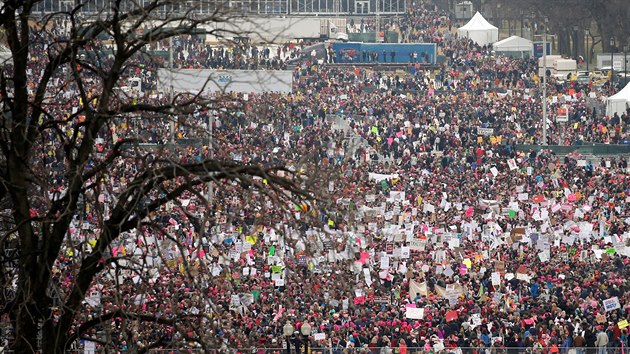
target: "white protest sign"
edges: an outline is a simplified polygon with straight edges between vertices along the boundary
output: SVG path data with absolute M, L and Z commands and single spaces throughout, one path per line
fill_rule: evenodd
M 510 170 L 512 171 L 518 169 L 518 167 L 515 160 L 513 159 L 508 159 L 508 165 Z
M 406 307 L 406 315 L 405 313 L 406 318 L 411 319 L 423 319 L 424 315 L 424 308 L 423 308 Z
M 549 255 L 549 251 L 547 250 L 539 253 L 538 256 L 541 262 L 545 262 L 549 261 L 550 257 Z
M 424 251 L 426 247 L 426 241 L 422 240 L 413 240 L 409 242 L 409 247 L 411 250 L 420 251 Z
M 491 276 L 492 281 L 492 285 L 495 286 L 500 285 L 501 283 L 501 277 L 499 272 L 493 272 Z
M 493 135 L 493 128 L 491 128 L 477 127 L 477 133 L 478 135 L 489 136 Z
M 383 269 L 388 269 L 390 266 L 390 260 L 388 256 L 383 256 L 380 261 L 380 268 Z
M 84 344 L 84 354 L 92 354 L 96 353 L 96 342 L 90 341 L 85 341 Z
M 89 305 L 93 307 L 97 307 L 100 306 L 101 302 L 101 292 L 97 290 L 93 290 L 95 291 L 90 292 L 90 294 L 85 300 Z
M 448 267 L 443 271 L 445 272 L 443 272 L 445 276 L 450 277 L 454 275 L 454 270 L 453 272 L 452 268 Z
M 239 295 L 235 294 L 236 295 L 231 295 L 231 303 L 230 301 L 231 306 L 239 306 L 241 304 Z
M 482 324 L 481 314 L 477 313 L 478 314 L 473 314 L 471 318 L 472 325 L 476 327 L 479 326 L 483 325 Z
M 613 297 L 603 301 L 603 304 L 606 312 L 609 312 L 618 309 L 622 308 L 621 307 L 618 297 Z
M 325 340 L 326 338 L 326 337 L 325 333 L 315 333 L 313 337 L 314 340 L 317 341 Z

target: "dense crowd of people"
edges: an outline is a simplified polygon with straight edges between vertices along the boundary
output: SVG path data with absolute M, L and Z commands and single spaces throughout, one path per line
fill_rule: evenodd
M 400 29 L 405 41 L 436 42 L 447 61 L 433 73 L 411 62 L 405 71 L 389 72 L 366 67 L 330 66 L 303 58 L 294 69 L 293 93 L 215 94 L 219 106 L 199 108 L 194 114 L 178 116 L 176 123 L 152 114 L 116 118 L 98 142 L 99 151 L 124 138 L 139 138 L 143 143 L 162 144 L 172 138 L 202 141 L 167 153 L 185 162 L 201 161 L 208 157 L 265 165 L 283 164 L 297 169 L 308 159 L 310 172 L 330 176 L 325 202 L 286 207 L 265 202 L 259 194 L 233 183 L 200 188 L 200 195 L 213 194 L 209 211 L 198 195 L 187 194 L 152 215 L 153 224 L 114 240 L 110 256 L 126 255 L 142 264 L 142 272 L 106 270 L 86 298 L 85 311 L 78 316 L 77 324 L 118 309 L 164 319 L 186 318 L 176 326 L 125 324 L 122 316 L 92 330 L 88 338 L 108 333 L 111 343 L 98 345 L 120 351 L 133 350 L 157 341 L 195 344 L 192 338 L 205 338 L 218 350 L 304 351 L 321 347 L 336 353 L 478 352 L 489 349 L 530 350 L 581 354 L 585 348 L 597 348 L 600 354 L 622 352 L 628 344 L 630 235 L 630 179 L 626 157 L 557 156 L 552 150 L 519 150 L 516 145 L 628 144 L 629 113 L 607 117 L 601 106 L 606 93 L 591 84 L 550 81 L 547 98 L 551 115 L 546 142 L 542 140 L 540 81 L 536 61 L 493 56 L 489 49 L 452 35 L 450 19 L 432 11 L 418 9 L 391 26 Z M 71 228 L 71 240 L 53 272 L 62 285 L 55 298 L 63 299 L 71 283 L 75 261 L 94 244 L 101 215 L 106 214 L 125 183 L 133 179 L 144 161 L 120 158 L 107 173 L 109 187 L 84 197 Z M 211 46 L 192 36 L 174 39 L 174 68 L 286 69 L 286 59 L 300 58 L 299 45 L 289 44 L 275 47 L 239 46 Z M 50 169 L 50 198 L 64 193 L 62 145 L 39 156 Z M 133 58 L 139 69 L 126 76 L 142 78 L 145 87 L 154 87 L 158 68 L 170 64 L 166 58 Z M 143 95 L 128 98 L 150 104 L 168 103 L 166 93 L 147 90 Z M 54 86 L 69 91 L 70 104 L 80 106 L 76 84 L 59 81 Z M 568 109 L 568 122 L 554 120 L 558 107 Z M 32 57 L 43 56 L 47 48 L 34 42 Z M 41 72 L 43 60 L 29 61 L 32 73 Z M 49 132 L 48 142 L 58 141 L 57 132 Z

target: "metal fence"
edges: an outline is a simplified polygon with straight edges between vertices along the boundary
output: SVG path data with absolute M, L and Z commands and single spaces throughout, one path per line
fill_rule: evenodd
M 521 151 L 529 151 L 530 149 L 537 151 L 544 149 L 548 149 L 559 155 L 566 155 L 570 153 L 578 153 L 582 155 L 613 155 L 630 154 L 630 144 L 621 145 L 607 144 L 576 145 L 570 146 L 564 146 L 550 145 L 546 146 L 538 145 L 520 145 L 516 144 L 516 150 Z

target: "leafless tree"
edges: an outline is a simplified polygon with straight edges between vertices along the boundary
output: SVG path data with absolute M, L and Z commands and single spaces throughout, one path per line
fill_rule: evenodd
M 549 34 L 557 34 L 558 51 L 562 54 L 572 56 L 577 56 L 585 54 L 585 36 L 589 35 L 589 46 L 593 47 L 600 42 L 604 51 L 610 51 L 610 37 L 615 38 L 615 50 L 628 44 L 626 39 L 630 37 L 630 10 L 624 0 L 604 1 L 595 0 L 591 1 L 565 0 L 550 1 L 530 0 L 517 2 L 497 0 L 487 0 L 484 5 L 495 9 L 500 4 L 500 18 L 508 20 L 527 14 L 527 18 L 538 24 L 540 29 L 546 28 Z M 592 48 L 588 49 L 592 52 Z
M 6 44 L 12 55 L 12 63 L 5 63 L 0 78 L 2 109 L 0 128 L 0 202 L 4 210 L 2 226 L 0 280 L 3 296 L 0 306 L 3 321 L 9 318 L 14 340 L 11 347 L 20 353 L 33 352 L 61 353 L 76 345 L 79 339 L 87 338 L 115 350 L 112 332 L 123 333 L 122 337 L 135 352 L 157 347 L 190 343 L 206 349 L 218 337 L 210 331 L 199 331 L 210 321 L 216 321 L 223 311 L 202 296 L 184 296 L 186 291 L 202 293 L 209 277 L 201 259 L 192 264 L 171 264 L 166 252 L 190 253 L 176 231 L 155 221 L 161 210 L 173 210 L 189 221 L 200 214 L 182 204 L 183 200 L 207 211 L 198 229 L 214 225 L 212 218 L 238 216 L 238 212 L 206 203 L 204 186 L 211 181 L 216 187 L 217 199 L 245 196 L 259 215 L 296 205 L 306 208 L 313 198 L 309 167 L 301 160 L 292 161 L 292 165 L 239 163 L 220 155 L 192 159 L 188 151 L 170 147 L 146 149 L 132 136 L 121 137 L 119 126 L 140 119 L 164 122 L 165 117 L 176 115 L 183 117 L 219 104 L 222 98 L 200 100 L 196 95 L 157 99 L 133 97 L 121 90 L 121 84 L 135 68 L 149 43 L 202 32 L 220 36 L 213 25 L 233 21 L 236 16 L 216 1 L 185 2 L 164 0 L 132 1 L 114 0 L 98 14 L 87 17 L 82 10 L 87 5 L 78 1 L 70 10 L 36 18 L 33 11 L 44 2 L 37 0 L 8 0 L 1 3 L 0 22 Z M 143 326 L 161 333 L 152 340 L 139 343 L 133 335 Z M 169 278 L 155 272 L 158 263 L 171 273 L 186 276 L 183 284 L 169 284 Z M 158 302 L 169 309 L 169 316 L 141 311 L 146 302 Z M 223 257 L 222 249 L 208 249 L 214 258 Z M 97 219 L 84 222 L 87 209 Z M 205 13 L 195 12 L 195 6 L 204 6 Z M 161 248 L 155 248 L 155 239 L 159 237 Z M 165 298 L 165 288 L 174 298 Z M 33 71 L 32 62 L 41 63 Z M 177 301 L 187 302 L 183 309 Z M 112 300 L 108 305 L 100 298 Z

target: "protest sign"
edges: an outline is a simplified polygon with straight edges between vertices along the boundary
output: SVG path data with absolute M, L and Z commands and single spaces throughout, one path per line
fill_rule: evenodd
M 409 283 L 409 295 L 411 299 L 414 299 L 418 294 L 422 296 L 426 296 L 428 295 L 427 284 L 426 282 L 419 283 L 412 279 L 411 279 Z
M 326 338 L 326 334 L 324 333 L 314 333 L 313 338 L 315 341 L 319 341 L 327 339 Z
M 447 312 L 446 311 L 445 318 L 447 322 L 450 322 L 456 320 L 458 317 L 458 312 L 454 310 L 452 310 Z
M 423 319 L 424 317 L 424 308 L 416 308 L 408 306 L 407 305 L 405 316 L 409 319 Z
M 480 135 L 485 136 L 489 136 L 493 135 L 494 131 L 493 128 L 491 128 L 477 127 L 477 134 Z
M 621 306 L 618 297 L 615 296 L 605 300 L 603 302 L 604 307 L 606 312 L 608 312 L 621 308 Z

